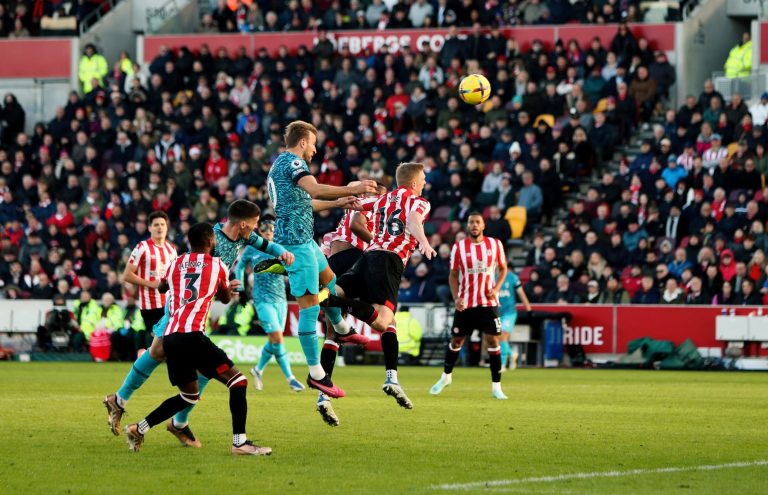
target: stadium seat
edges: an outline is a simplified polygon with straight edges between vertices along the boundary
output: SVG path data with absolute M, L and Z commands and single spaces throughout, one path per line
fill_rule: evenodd
M 523 284 L 527 283 L 530 280 L 531 274 L 535 269 L 535 267 L 533 266 L 527 266 L 522 268 L 518 274 L 518 277 Z
M 512 238 L 517 239 L 521 238 L 525 229 L 527 220 L 527 212 L 524 207 L 514 206 L 508 209 L 505 214 L 505 218 L 509 223 L 512 234 Z
M 547 124 L 550 128 L 554 128 L 555 126 L 556 120 L 554 115 L 550 114 L 540 114 L 536 119 L 534 123 L 534 127 L 538 127 L 539 122 L 543 121 L 547 123 Z

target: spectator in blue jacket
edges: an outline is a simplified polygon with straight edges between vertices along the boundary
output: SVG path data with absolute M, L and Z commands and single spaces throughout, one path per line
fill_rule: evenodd
M 668 187 L 675 189 L 679 181 L 680 181 L 687 177 L 687 173 L 684 168 L 678 166 L 675 155 L 670 155 L 667 160 L 667 168 L 663 170 L 661 175 Z
M 631 304 L 658 304 L 660 300 L 660 296 L 659 292 L 655 286 L 654 278 L 649 275 L 644 275 L 641 282 L 641 289 L 637 291 L 631 300 Z

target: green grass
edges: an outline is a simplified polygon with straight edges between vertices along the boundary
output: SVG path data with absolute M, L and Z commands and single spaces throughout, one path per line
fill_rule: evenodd
M 274 363 L 267 369 L 264 392 L 249 391 L 248 437 L 274 448 L 271 458 L 233 458 L 228 452 L 231 432 L 226 388 L 212 382 L 192 418 L 192 427 L 205 446 L 200 450 L 184 449 L 160 426 L 150 432 L 140 453 L 129 452 L 123 438 L 110 435 L 101 398 L 118 387 L 129 364 L 51 363 L 1 363 L 0 368 L 0 493 L 222 493 L 341 494 L 386 493 L 570 493 L 574 494 L 661 493 L 759 494 L 768 492 L 768 465 L 673 472 L 651 472 L 658 469 L 768 460 L 768 374 L 577 370 L 519 370 L 505 374 L 503 384 L 510 401 L 492 400 L 487 369 L 457 369 L 453 384 L 436 398 L 426 393 L 441 371 L 437 368 L 402 368 L 400 378 L 416 407 L 411 411 L 402 410 L 380 390 L 384 371 L 378 367 L 349 367 L 338 369 L 335 378 L 349 396 L 333 403 L 342 423 L 337 429 L 324 425 L 314 409 L 315 393 L 291 393 Z M 127 420 L 136 421 L 174 392 L 167 382 L 164 365 L 129 402 Z M 640 469 L 651 471 L 617 477 L 514 482 L 485 488 L 481 484 L 464 491 L 436 489 L 436 485 Z

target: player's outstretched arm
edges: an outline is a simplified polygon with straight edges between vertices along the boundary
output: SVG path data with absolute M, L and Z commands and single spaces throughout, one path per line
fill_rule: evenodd
M 332 186 L 318 183 L 314 176 L 310 175 L 305 175 L 298 180 L 298 185 L 311 196 L 312 199 L 327 200 L 334 200 L 348 196 L 354 196 L 366 194 L 373 194 L 377 192 L 377 186 L 375 181 L 371 180 L 364 180 L 354 184 L 346 186 Z
M 337 208 L 359 210 L 361 207 L 358 199 L 354 196 L 348 196 L 332 200 L 326 200 L 312 199 L 312 205 L 313 211 L 318 212 Z
M 417 241 L 420 252 L 430 261 L 436 254 L 435 250 L 431 247 L 423 229 L 424 217 L 422 214 L 416 211 L 413 211 L 407 215 L 406 228 Z

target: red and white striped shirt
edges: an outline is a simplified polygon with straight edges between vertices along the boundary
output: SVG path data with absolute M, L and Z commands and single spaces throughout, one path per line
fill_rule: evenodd
M 337 229 L 326 239 L 324 236 L 324 243 L 327 239 L 328 244 L 337 241 L 347 242 L 359 250 L 366 250 L 369 244 L 357 237 L 351 229 L 351 222 L 353 211 L 347 210 L 337 226 Z M 368 231 L 372 231 L 373 227 L 373 216 L 371 211 L 361 211 L 360 213 L 366 218 Z M 378 198 L 376 197 L 370 197 L 359 200 L 364 209 L 369 205 L 373 205 Z
M 171 263 L 166 274 L 163 278 L 169 285 L 169 296 L 168 312 L 170 316 L 170 320 L 163 335 L 177 333 L 204 332 L 211 304 L 219 288 L 228 288 L 228 270 L 221 260 L 206 254 L 196 253 L 188 253 L 179 257 Z
M 150 281 L 159 279 L 165 272 L 170 263 L 178 255 L 175 248 L 168 240 L 162 245 L 156 244 L 151 238 L 139 243 L 131 253 L 128 263 L 137 267 L 137 276 Z M 161 294 L 158 290 L 139 285 L 137 302 L 140 309 L 146 310 L 164 308 L 166 300 L 166 294 Z
M 488 298 L 487 294 L 489 290 L 493 288 L 496 282 L 496 272 L 498 267 L 505 266 L 507 262 L 503 245 L 499 240 L 485 236 L 481 242 L 473 243 L 469 237 L 455 243 L 452 248 L 450 262 L 450 269 L 459 272 L 459 284 L 458 297 L 463 300 L 467 308 L 495 306 L 499 305 L 497 298 Z
M 416 239 L 406 228 L 407 218 L 412 213 L 420 213 L 425 220 L 430 210 L 430 203 L 424 198 L 417 196 L 408 188 L 401 187 L 377 198 L 371 207 L 373 218 L 373 225 L 372 232 L 374 237 L 367 250 L 384 250 L 396 254 L 406 263 L 418 243 Z

